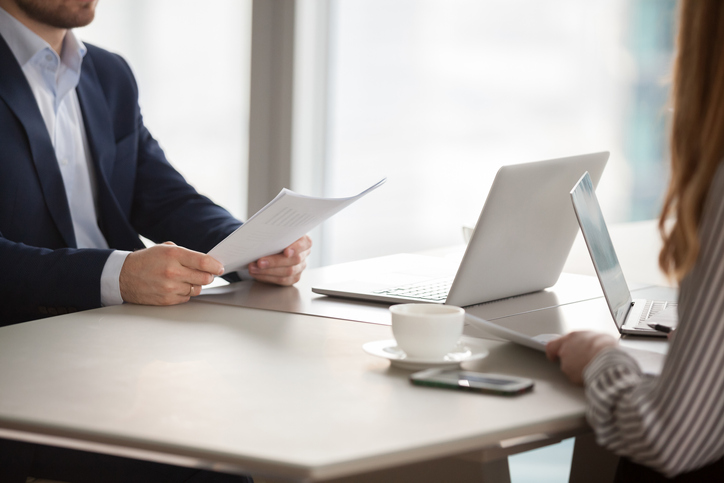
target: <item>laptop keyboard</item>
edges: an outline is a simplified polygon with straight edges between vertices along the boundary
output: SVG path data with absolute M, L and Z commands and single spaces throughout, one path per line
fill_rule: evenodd
M 375 291 L 375 294 L 409 298 L 434 302 L 438 302 L 446 300 L 449 291 L 453 282 L 453 276 L 448 278 L 438 279 L 421 283 L 406 285 Z
M 638 323 L 637 326 L 639 327 L 649 329 L 648 325 L 646 324 L 646 320 L 655 315 L 659 312 L 667 308 L 672 307 L 676 307 L 677 303 L 673 302 L 659 301 L 655 301 L 647 300 Z

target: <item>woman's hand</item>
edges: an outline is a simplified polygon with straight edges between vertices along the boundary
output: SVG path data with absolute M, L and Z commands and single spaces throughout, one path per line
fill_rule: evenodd
M 589 331 L 582 331 L 571 333 L 549 342 L 546 346 L 546 353 L 549 360 L 553 361 L 560 360 L 561 369 L 572 382 L 579 385 L 583 385 L 583 372 L 586 366 L 605 348 L 618 346 L 618 340 L 610 335 Z

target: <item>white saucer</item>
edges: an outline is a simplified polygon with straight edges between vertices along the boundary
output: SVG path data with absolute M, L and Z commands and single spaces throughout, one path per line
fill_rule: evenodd
M 409 357 L 396 345 L 396 341 L 393 339 L 370 342 L 363 345 L 363 349 L 369 354 L 390 360 L 392 365 L 400 368 L 413 370 L 430 368 L 435 367 L 448 367 L 453 368 L 458 366 L 463 362 L 481 359 L 487 356 L 489 352 L 484 346 L 484 342 L 476 338 L 463 337 L 453 351 L 440 358 L 429 359 L 425 358 L 413 358 Z

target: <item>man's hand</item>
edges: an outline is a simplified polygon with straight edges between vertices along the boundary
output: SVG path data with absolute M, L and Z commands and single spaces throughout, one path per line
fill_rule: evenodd
M 250 275 L 258 281 L 280 285 L 289 286 L 299 281 L 302 273 L 306 266 L 306 259 L 311 250 L 312 242 L 309 236 L 305 235 L 286 248 L 282 253 L 261 258 L 255 262 L 250 263 L 248 267 Z
M 207 255 L 177 246 L 171 242 L 166 243 L 134 252 L 128 255 L 121 270 L 119 279 L 121 295 L 125 302 L 148 305 L 170 305 L 182 303 L 199 294 L 202 286 L 212 282 L 214 275 L 223 275 L 223 267 L 220 262 Z
M 604 334 L 588 331 L 581 331 L 579 332 L 573 332 L 554 340 L 550 341 L 546 346 L 546 353 L 549 360 L 553 361 L 560 360 L 561 369 L 568 377 L 572 382 L 579 385 L 583 385 L 583 372 L 586 366 L 603 350 L 609 347 L 616 347 L 619 343 L 614 337 Z

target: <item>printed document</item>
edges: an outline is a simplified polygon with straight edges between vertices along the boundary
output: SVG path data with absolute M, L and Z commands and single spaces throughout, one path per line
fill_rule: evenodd
M 225 274 L 245 268 L 250 263 L 262 257 L 280 253 L 291 244 L 330 217 L 384 183 L 387 179 L 383 179 L 358 195 L 346 198 L 320 198 L 301 195 L 285 188 L 270 202 L 230 235 L 212 249 L 209 254 L 224 265 Z

